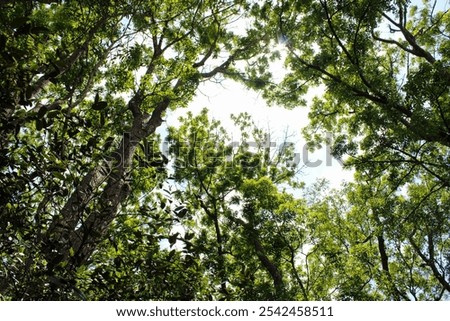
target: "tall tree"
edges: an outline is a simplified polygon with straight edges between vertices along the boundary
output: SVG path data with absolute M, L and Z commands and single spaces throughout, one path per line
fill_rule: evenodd
M 450 290 L 449 143 L 449 13 L 437 1 L 415 6 L 408 1 L 343 1 L 325 0 L 260 2 L 199 0 L 3 1 L 0 5 L 0 104 L 0 299 L 201 300 L 433 300 L 448 299 Z M 355 170 L 355 180 L 338 190 L 330 190 L 322 180 L 302 193 L 293 145 L 285 141 L 274 147 L 270 133 L 255 126 L 248 114 L 232 116 L 239 137 L 230 137 L 219 121 L 209 119 L 206 109 L 196 116 L 188 112 L 177 127 L 171 126 L 164 141 L 156 132 L 169 110 L 188 106 L 202 81 L 220 81 L 225 77 L 243 81 L 248 87 L 262 91 L 267 99 L 291 108 L 303 104 L 308 87 L 321 85 L 325 92 L 313 101 L 305 135 L 312 147 L 331 142 L 333 154 Z M 269 62 L 282 55 L 272 48 L 275 42 L 285 47 L 287 74 L 280 84 L 271 79 Z M 248 27 L 234 34 L 237 20 Z
M 275 142 L 270 140 L 270 134 L 256 127 L 247 113 L 232 117 L 239 132 L 239 139 L 232 141 L 218 121 L 209 121 L 205 110 L 197 117 L 190 114 L 181 120 L 183 124 L 178 128 L 171 128 L 169 136 L 175 168 L 174 175 L 175 183 L 179 184 L 177 196 L 180 203 L 184 204 L 186 211 L 181 219 L 182 225 L 188 228 L 188 233 L 194 235 L 191 241 L 195 249 L 204 255 L 203 264 L 208 267 L 213 275 L 210 279 L 213 294 L 216 298 L 273 300 L 294 299 L 302 285 L 300 279 L 294 279 L 292 270 L 296 270 L 295 252 L 302 244 L 302 233 L 296 225 L 301 221 L 304 210 L 304 204 L 285 191 L 282 186 L 300 187 L 295 176 L 298 170 L 295 163 L 292 146 L 281 143 L 281 148 L 275 148 Z
M 449 145 L 449 117 L 447 108 L 449 75 L 448 66 L 448 36 L 446 28 L 449 17 L 449 11 L 442 12 L 436 8 L 437 2 L 425 1 L 424 7 L 411 6 L 408 1 L 383 1 L 375 3 L 368 1 L 312 1 L 291 6 L 288 0 L 271 10 L 270 25 L 281 41 L 286 46 L 288 53 L 287 62 L 290 72 L 277 89 L 277 94 L 269 96 L 287 106 L 298 106 L 302 101 L 298 98 L 311 85 L 321 84 L 325 86 L 325 94 L 314 101 L 310 115 L 311 123 L 306 133 L 315 144 L 322 142 L 319 135 L 314 136 L 315 130 L 333 132 L 335 140 L 334 153 L 338 156 L 354 156 L 349 160 L 356 166 L 360 164 L 376 166 L 378 158 L 381 164 L 390 162 L 402 165 L 397 167 L 417 167 L 433 176 L 443 184 L 448 185 L 448 169 L 445 165 L 444 154 Z M 437 161 L 433 152 L 442 156 Z M 392 157 L 383 160 L 387 154 Z
M 267 26 L 266 30 L 286 48 L 288 73 L 280 84 L 270 86 L 265 97 L 289 107 L 301 105 L 308 87 L 321 85 L 324 90 L 323 95 L 314 99 L 309 115 L 310 123 L 304 131 L 312 147 L 327 142 L 326 132 L 331 132 L 334 156 L 345 159 L 345 166 L 356 168 L 359 197 L 349 196 L 354 206 L 371 218 L 371 229 L 375 230 L 366 237 L 378 246 L 379 266 L 385 279 L 389 281 L 390 294 L 386 297 L 397 299 L 420 298 L 441 298 L 448 290 L 448 236 L 445 223 L 436 229 L 436 220 L 442 223 L 445 215 L 443 199 L 447 197 L 450 182 L 448 157 L 450 144 L 449 37 L 448 23 L 450 18 L 450 10 L 436 1 L 424 1 L 422 6 L 413 5 L 410 1 L 347 1 L 319 0 L 302 2 L 281 1 L 273 5 L 269 2 L 261 4 L 254 11 Z M 400 265 L 408 268 L 410 276 L 400 275 L 394 267 Z M 438 283 L 431 286 L 426 280 L 430 275 Z M 415 287 L 422 282 L 424 287 L 419 292 Z
M 186 106 L 193 96 L 199 83 L 220 75 L 238 60 L 248 58 L 263 51 L 254 35 L 236 36 L 226 26 L 241 15 L 245 1 L 162 1 L 79 1 L 23 1 L 2 3 L 0 43 L 2 71 L 1 156 L 1 189 L 2 285 L 4 296 L 19 299 L 44 298 L 64 298 L 60 285 L 72 282 L 74 272 L 89 263 L 98 243 L 104 240 L 119 210 L 127 211 L 124 202 L 130 200 L 131 191 L 150 188 L 159 182 L 156 174 L 152 182 L 136 179 L 136 151 L 140 143 L 152 136 L 160 125 L 167 110 Z M 140 205 L 137 200 L 129 207 Z

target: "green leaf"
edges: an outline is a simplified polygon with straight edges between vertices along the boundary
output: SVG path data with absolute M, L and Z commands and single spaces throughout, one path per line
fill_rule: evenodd
M 176 243 L 179 233 L 178 232 L 174 234 L 169 236 L 168 240 L 171 247 Z
M 35 120 L 36 129 L 39 131 L 48 127 L 49 125 L 46 119 L 44 118 L 39 118 Z
M 55 177 L 61 180 L 62 181 L 66 180 L 65 179 L 65 177 L 61 172 L 55 171 L 52 172 L 52 173 L 54 177 Z
M 179 218 L 184 218 L 188 212 L 188 209 L 186 208 L 182 208 L 181 210 L 177 211 L 175 211 L 176 216 Z
M 186 238 L 184 239 L 188 241 L 192 239 L 193 239 L 193 238 L 195 235 L 195 233 L 192 233 L 188 232 L 189 233 L 186 233 L 184 238 Z
M 101 101 L 94 103 L 92 106 L 93 110 L 97 110 L 98 111 L 103 109 L 107 107 L 107 105 L 108 105 L 106 101 Z
M 22 27 L 22 26 L 26 25 L 29 21 L 29 17 L 25 17 L 27 16 L 23 17 L 17 17 L 10 23 L 11 27 L 16 28 Z

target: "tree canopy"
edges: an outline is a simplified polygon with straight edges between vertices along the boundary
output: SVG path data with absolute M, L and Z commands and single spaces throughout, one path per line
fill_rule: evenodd
M 0 300 L 444 300 L 450 296 L 450 51 L 450 9 L 434 1 L 311 0 L 307 1 L 184 0 L 68 1 L 26 0 L 0 3 L 0 90 Z M 270 131 L 258 127 L 247 112 L 231 116 L 237 139 L 204 109 L 197 115 L 188 110 L 202 82 L 219 82 L 226 78 L 244 83 L 250 90 L 260 91 L 268 102 L 289 108 L 304 108 L 309 87 L 324 89 L 309 105 L 309 125 L 302 131 L 312 149 L 328 143 L 334 156 L 356 172 L 352 182 L 332 190 L 323 179 L 305 188 L 298 173 L 309 170 L 296 163 L 294 146 L 285 139 L 274 148 Z M 270 74 L 271 63 L 283 59 L 286 71 L 280 82 Z M 186 108 L 177 126 L 170 124 L 169 111 Z M 165 121 L 169 127 L 165 135 L 157 131 Z

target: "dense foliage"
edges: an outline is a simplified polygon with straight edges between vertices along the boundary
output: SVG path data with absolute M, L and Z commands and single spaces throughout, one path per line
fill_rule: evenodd
M 388 1 L 350 0 L 269 1 L 217 0 L 101 0 L 28 0 L 0 2 L 0 300 L 443 300 L 450 296 L 450 40 L 450 12 L 436 1 L 418 4 L 405 0 Z M 294 162 L 294 146 L 286 142 L 272 147 L 271 133 L 256 126 L 248 113 L 233 115 L 234 137 L 216 120 L 211 120 L 206 109 L 196 116 L 188 110 L 201 82 L 222 80 L 226 77 L 243 83 L 251 90 L 260 90 L 268 101 L 291 109 L 304 105 L 308 88 L 319 86 L 325 91 L 310 104 L 310 122 L 303 132 L 311 147 L 332 143 L 333 155 L 355 170 L 355 179 L 338 190 L 330 189 L 323 180 L 305 189 L 298 172 L 309 170 Z M 170 110 L 188 108 L 177 126 L 170 125 L 166 137 L 156 134 Z M 270 63 L 285 57 L 286 76 L 280 83 L 270 76 Z

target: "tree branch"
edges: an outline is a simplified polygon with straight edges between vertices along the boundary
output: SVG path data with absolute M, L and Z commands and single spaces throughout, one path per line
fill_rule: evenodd
M 409 44 L 412 48 L 413 49 L 408 49 L 407 51 L 413 54 L 418 57 L 421 57 L 425 59 L 430 63 L 433 64 L 436 60 L 429 52 L 424 49 L 419 45 L 418 44 L 415 37 L 405 28 L 404 23 L 402 23 L 402 17 L 401 17 L 400 18 L 400 22 L 397 22 L 393 19 L 383 12 L 382 15 L 384 17 L 398 28 L 399 28 L 403 35 L 405 39 Z M 404 50 L 407 50 L 402 47 L 400 47 Z M 401 13 L 400 11 L 400 17 Z
M 233 217 L 231 215 L 230 219 L 234 222 L 243 227 L 246 232 L 246 236 L 249 242 L 252 244 L 256 254 L 260 262 L 270 275 L 273 281 L 276 295 L 276 300 L 283 300 L 285 296 L 285 286 L 281 272 L 275 263 L 271 261 L 265 252 L 265 250 L 261 243 L 257 232 L 250 224 L 243 221 L 242 219 Z
M 59 76 L 68 71 L 89 47 L 99 29 L 104 25 L 107 20 L 108 16 L 103 16 L 91 29 L 88 34 L 86 39 L 82 45 L 78 48 L 68 57 L 63 61 L 58 62 L 53 64 L 53 69 L 45 74 L 39 78 L 33 86 L 33 89 L 31 93 L 31 98 L 36 97 L 49 82 Z
M 434 247 L 432 239 L 430 241 L 430 235 L 427 236 L 428 240 L 428 248 L 429 254 L 430 256 L 428 257 L 423 253 L 422 252 L 417 244 L 413 239 L 414 231 L 409 237 L 410 242 L 416 252 L 428 267 L 432 270 L 433 274 L 439 282 L 446 290 L 450 292 L 450 284 L 445 278 L 443 274 L 439 272 L 438 268 L 436 266 L 434 258 Z

